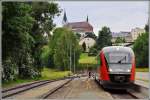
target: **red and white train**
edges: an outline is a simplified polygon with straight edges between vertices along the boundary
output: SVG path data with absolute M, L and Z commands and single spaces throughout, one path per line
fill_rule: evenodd
M 97 69 L 97 73 L 95 75 L 95 79 L 105 88 L 111 89 L 115 88 L 120 89 L 129 88 L 129 86 L 133 84 L 135 79 L 135 58 L 134 53 L 132 49 L 128 47 L 118 46 L 110 46 L 108 47 L 104 47 L 100 52 L 97 57 L 98 66 Z

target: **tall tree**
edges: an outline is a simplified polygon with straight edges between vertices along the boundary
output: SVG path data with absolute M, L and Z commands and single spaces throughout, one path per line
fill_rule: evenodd
M 83 42 L 82 47 L 84 52 L 86 52 L 86 44 L 87 43 Z
M 148 40 L 149 34 L 148 32 L 141 34 L 137 39 L 137 41 L 136 39 L 133 47 L 133 49 L 135 53 L 136 59 L 136 63 L 137 67 L 148 67 L 148 49 L 149 51 L 148 46 L 149 38 Z
M 55 67 L 61 70 L 69 70 L 70 63 L 70 59 L 72 61 L 71 65 L 72 67 L 74 63 L 73 62 L 75 59 L 75 64 L 76 66 L 79 58 L 80 50 L 78 42 L 75 34 L 70 30 L 66 28 L 58 28 L 54 30 L 53 34 L 53 38 L 51 42 L 53 42 L 49 45 L 51 45 L 50 47 L 52 48 L 53 52 L 54 59 L 55 65 Z M 75 52 L 76 57 L 74 59 L 73 55 Z
M 28 77 L 29 73 L 24 76 L 26 70 L 20 70 L 23 68 L 28 68 L 32 70 L 32 61 L 31 48 L 34 42 L 34 40 L 30 34 L 31 34 L 31 30 L 34 20 L 30 15 L 30 14 L 32 10 L 31 6 L 25 3 L 13 2 L 3 2 L 2 5 L 3 8 L 2 13 L 3 18 L 2 21 L 2 53 L 3 71 L 3 80 L 11 80 L 15 78 L 16 74 L 19 74 L 19 76 Z M 30 68 L 28 67 L 30 66 Z M 18 72 L 20 73 L 17 73 Z
M 149 25 L 147 23 L 145 26 L 145 31 L 148 32 L 149 32 Z
M 112 45 L 111 40 L 112 39 L 111 32 L 109 27 L 104 26 L 103 28 L 102 26 L 102 30 L 99 31 L 99 33 L 97 41 L 96 40 L 98 50 L 101 50 L 102 47 L 103 49 L 103 47 Z
M 42 68 L 40 56 L 42 51 L 41 49 L 45 43 L 45 37 L 43 37 L 43 34 L 47 33 L 49 37 L 50 36 L 49 32 L 52 30 L 55 25 L 53 22 L 54 17 L 59 15 L 60 11 L 60 9 L 56 3 L 42 2 L 3 2 L 2 5 L 3 8 L 2 13 L 2 51 L 3 73 L 3 80 L 11 80 L 18 76 L 22 78 L 33 78 L 39 76 Z
M 59 15 L 61 11 L 61 9 L 59 8 L 57 3 L 39 2 L 34 2 L 31 4 L 33 9 L 32 15 L 33 17 L 36 21 L 34 23 L 32 30 L 33 34 L 32 34 L 35 40 L 35 46 L 33 48 L 33 53 L 35 60 L 36 58 L 35 62 L 35 66 L 40 70 L 42 69 L 41 66 L 42 68 L 42 63 L 40 58 L 42 51 L 41 47 L 45 44 L 45 40 L 46 40 L 43 34 L 47 34 L 50 38 L 50 31 L 55 27 L 55 23 L 54 25 L 53 20 L 55 16 L 59 16 Z

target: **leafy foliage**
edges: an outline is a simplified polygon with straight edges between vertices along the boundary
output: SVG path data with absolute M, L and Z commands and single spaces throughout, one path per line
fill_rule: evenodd
M 50 32 L 55 26 L 54 22 L 53 24 L 53 19 L 54 17 L 59 15 L 60 11 L 59 6 L 58 8 L 58 4 L 54 3 L 42 2 L 33 2 L 32 5 L 33 10 L 32 15 L 35 19 L 36 20 L 32 28 L 32 33 L 34 34 L 32 34 L 35 39 L 36 43 L 35 41 L 35 46 L 33 48 L 34 51 L 33 52 L 34 59 L 36 59 L 34 64 L 38 69 L 39 70 L 41 71 L 42 67 L 42 61 L 41 57 L 42 51 L 42 46 L 44 46 L 47 41 L 46 42 L 47 38 L 42 34 L 48 34 L 46 35 L 50 37 Z M 50 57 L 49 55 L 48 57 Z
M 98 49 L 97 51 L 96 43 L 94 46 L 90 48 L 88 55 L 91 56 L 96 56 L 98 53 Z
M 81 34 L 77 32 L 76 35 L 79 40 L 81 36 Z
M 2 2 L 2 9 L 3 7 L 2 14 L 2 52 L 2 56 L 3 78 L 2 76 L 3 81 L 6 81 L 13 80 L 17 77 L 24 78 L 32 78 L 39 77 L 41 73 L 40 73 L 42 69 L 41 58 L 40 59 L 42 50 L 41 49 L 46 42 L 47 42 L 45 37 L 44 37 L 43 33 L 47 33 L 48 35 L 55 25 L 53 22 L 53 18 L 60 13 L 60 10 L 57 4 L 54 3 L 42 2 Z
M 145 26 L 145 31 L 148 32 L 149 32 L 149 25 L 147 23 Z
M 75 60 L 75 63 L 77 65 L 79 57 L 80 51 L 80 47 L 79 47 L 77 39 L 75 34 L 70 30 L 66 28 L 56 28 L 53 33 L 53 35 L 50 46 L 52 53 L 53 53 L 54 63 L 57 69 L 64 70 L 68 70 L 70 65 L 70 56 L 71 58 L 72 63 L 71 66 L 73 66 L 73 61 Z M 74 52 L 75 54 L 75 59 L 74 58 Z
M 95 34 L 91 32 L 87 32 L 84 34 L 88 37 L 95 39 L 97 38 Z
M 115 41 L 115 43 L 125 43 L 125 38 L 119 37 L 117 37 Z
M 107 27 L 105 26 L 101 28 L 103 29 L 99 31 L 99 33 L 97 41 L 96 40 L 97 44 L 95 45 L 97 45 L 97 49 L 100 50 L 103 48 L 103 47 L 112 45 L 111 41 L 111 37 L 112 38 L 110 29 Z
M 137 39 L 137 41 L 136 39 L 133 47 L 134 53 L 135 51 L 136 62 L 136 66 L 139 67 L 148 67 L 148 45 L 149 39 L 148 41 L 149 33 L 148 32 L 141 34 Z
M 3 11 L 2 12 L 3 16 L 2 25 L 2 51 L 6 51 L 2 53 L 2 57 L 4 74 L 3 80 L 12 80 L 16 77 L 10 78 L 8 72 L 7 74 L 6 70 L 9 70 L 9 72 L 13 72 L 16 70 L 17 70 L 20 77 L 27 77 L 23 75 L 24 73 L 23 67 L 24 69 L 24 67 L 32 65 L 32 60 L 28 60 L 31 58 L 30 52 L 31 54 L 31 47 L 33 46 L 34 40 L 31 36 L 31 30 L 34 20 L 29 14 L 30 14 L 31 10 L 31 6 L 27 4 L 23 3 L 11 2 L 4 2 L 2 3 L 3 7 Z M 11 76 L 15 75 L 17 73 L 10 73 L 12 74 Z M 9 66 L 9 67 L 7 66 L 8 64 Z M 33 76 L 31 75 L 30 75 L 31 77 Z

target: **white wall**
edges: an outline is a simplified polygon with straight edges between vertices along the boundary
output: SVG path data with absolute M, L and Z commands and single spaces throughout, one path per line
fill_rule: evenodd
M 85 38 L 79 41 L 79 45 L 82 45 L 85 41 L 86 45 L 86 52 L 89 52 L 89 48 L 93 46 L 96 42 L 93 38 L 88 37 L 86 38 Z

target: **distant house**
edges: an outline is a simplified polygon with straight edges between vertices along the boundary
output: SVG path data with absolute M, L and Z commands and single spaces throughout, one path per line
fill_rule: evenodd
M 95 39 L 88 36 L 85 37 L 79 41 L 79 45 L 82 45 L 85 41 L 86 47 L 86 52 L 89 52 L 90 47 L 91 47 L 96 43 Z
M 134 42 L 140 34 L 144 33 L 146 31 L 144 29 L 136 27 L 137 28 L 132 29 L 131 32 L 126 32 L 122 31 L 117 33 L 118 32 L 112 32 L 112 41 L 111 39 L 112 43 L 115 43 L 115 41 L 117 38 L 118 37 L 124 38 L 126 42 Z
M 88 15 L 86 21 L 76 22 L 68 22 L 66 14 L 66 12 L 64 12 L 63 22 L 63 26 L 68 28 L 75 32 L 76 34 L 80 34 L 79 43 L 79 45 L 82 45 L 85 41 L 86 47 L 86 52 L 88 52 L 90 47 L 92 47 L 95 43 L 96 42 L 94 38 L 94 34 L 95 35 L 93 31 L 93 26 L 89 23 L 88 19 Z M 89 37 L 88 33 L 89 34 L 91 35 Z M 87 32 L 88 34 L 86 34 Z
M 139 35 L 145 32 L 145 30 L 137 27 L 131 30 L 131 34 L 133 41 L 135 41 Z
M 117 37 L 124 38 L 126 42 L 132 42 L 132 37 L 130 32 L 121 31 L 119 32 L 112 32 L 112 41 L 111 39 L 112 43 L 116 43 L 115 42 L 117 38 Z

